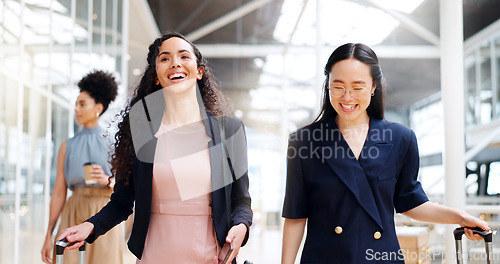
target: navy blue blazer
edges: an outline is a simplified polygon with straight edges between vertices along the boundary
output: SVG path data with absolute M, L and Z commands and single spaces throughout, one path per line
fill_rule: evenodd
M 121 181 L 115 183 L 114 191 L 107 205 L 100 210 L 97 214 L 87 220 L 94 224 L 94 232 L 85 240 L 90 243 L 127 218 L 132 213 L 135 202 L 135 211 L 132 231 L 128 243 L 129 249 L 137 258 L 141 259 L 148 230 L 151 211 L 152 189 L 153 163 L 145 161 L 145 156 L 153 157 L 157 141 L 155 137 L 151 135 L 151 139 L 139 150 L 136 156 L 133 168 L 133 175 L 128 185 Z M 222 160 L 218 122 L 218 118 L 210 114 L 201 113 L 206 117 L 204 119 L 207 135 L 213 139 L 209 143 L 212 186 L 212 210 L 214 227 L 219 245 L 224 245 L 228 231 L 225 191 L 223 186 L 214 186 L 223 182 L 222 166 L 227 166 L 227 162 Z M 247 226 L 247 233 L 243 242 L 242 247 L 247 242 L 252 221 L 251 199 L 248 190 L 249 181 L 246 167 L 245 169 L 241 175 L 236 175 L 237 180 L 230 183 L 224 187 L 229 189 L 231 204 L 231 226 L 242 223 Z M 246 137 L 244 143 L 229 140 L 227 145 L 235 170 L 242 170 L 236 166 L 242 167 L 246 166 Z M 239 134 L 244 136 L 244 127 L 241 121 L 230 118 L 226 118 L 225 126 L 226 138 Z M 152 121 L 154 129 L 158 129 L 162 114 L 159 119 Z M 149 112 L 155 112 L 150 107 Z M 140 153 L 144 150 L 148 153 Z
M 296 219 L 307 218 L 307 235 L 300 263 L 403 263 L 403 256 L 398 253 L 399 245 L 395 231 L 394 212 L 401 213 L 409 210 L 429 200 L 417 179 L 419 164 L 418 146 L 414 132 L 402 125 L 372 118 L 367 137 L 358 161 L 337 127 L 332 116 L 325 121 L 313 124 L 300 129 L 289 137 L 286 191 L 282 217 Z M 382 259 L 383 254 L 392 256 L 390 260 Z

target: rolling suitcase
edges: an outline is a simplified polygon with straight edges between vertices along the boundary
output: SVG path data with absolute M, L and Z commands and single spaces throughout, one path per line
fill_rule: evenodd
M 492 264 L 493 255 L 492 248 L 492 231 L 487 231 L 480 229 L 482 228 L 475 227 L 473 228 L 468 228 L 472 230 L 474 234 L 478 234 L 482 236 L 485 242 L 486 258 L 486 260 L 487 264 Z M 455 242 L 456 246 L 456 252 L 457 262 L 458 264 L 462 264 L 463 262 L 463 256 L 462 251 L 463 253 L 462 244 L 462 237 L 464 233 L 464 229 L 465 228 L 461 227 L 460 228 L 456 228 L 453 233 L 454 233 Z
M 74 244 L 76 242 L 68 242 L 65 237 L 64 239 L 60 240 L 55 243 L 56 249 L 56 264 L 63 264 L 63 255 L 65 248 Z M 84 243 L 79 249 L 79 264 L 85 264 L 85 258 L 86 242 L 84 242 Z

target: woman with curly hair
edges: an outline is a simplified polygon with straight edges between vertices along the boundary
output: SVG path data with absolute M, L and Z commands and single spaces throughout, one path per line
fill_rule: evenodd
M 42 250 L 42 260 L 46 263 L 52 263 L 53 247 L 52 233 L 61 214 L 60 231 L 73 225 L 80 223 L 100 210 L 109 200 L 113 188 L 110 180 L 111 168 L 108 157 L 110 150 L 111 142 L 104 139 L 105 132 L 99 125 L 98 118 L 107 110 L 109 105 L 117 96 L 117 84 L 114 77 L 110 74 L 102 71 L 93 71 L 82 78 L 78 84 L 80 91 L 74 109 L 77 123 L 84 127 L 78 134 L 62 143 L 58 152 L 56 179 L 51 199 L 49 222 L 45 241 Z M 122 263 L 123 254 L 123 236 L 120 228 L 113 228 L 99 242 L 87 247 L 87 263 Z M 77 252 L 64 252 L 64 263 L 78 263 L 78 257 Z M 92 183 L 86 182 L 84 172 L 84 164 L 92 161 L 91 173 Z M 71 197 L 66 201 L 68 187 L 73 192 Z
M 251 201 L 248 191 L 248 180 L 246 160 L 246 140 L 242 122 L 225 116 L 229 109 L 228 102 L 219 90 L 207 64 L 196 46 L 179 33 L 168 33 L 157 39 L 150 45 L 145 72 L 127 107 L 122 113 L 122 118 L 116 138 L 115 151 L 112 160 L 112 171 L 116 178 L 115 189 L 110 201 L 101 211 L 81 224 L 63 231 L 58 239 L 66 238 L 70 241 L 79 241 L 68 249 L 73 249 L 82 245 L 84 240 L 91 243 L 130 215 L 135 204 L 134 222 L 128 245 L 132 253 L 138 258 L 137 263 L 219 263 L 224 256 L 229 255 L 227 263 L 234 262 L 240 248 L 247 241 L 252 218 Z M 223 171 L 230 171 L 233 177 L 228 182 Z M 227 148 L 223 149 L 224 140 L 223 132 L 227 137 Z M 228 155 L 228 159 L 224 158 L 224 153 Z

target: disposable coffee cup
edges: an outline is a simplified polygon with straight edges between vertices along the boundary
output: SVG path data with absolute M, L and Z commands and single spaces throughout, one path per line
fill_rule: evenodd
M 85 178 L 85 183 L 89 185 L 91 184 L 95 184 L 98 182 L 91 176 L 91 172 L 93 168 L 93 165 L 97 164 L 94 162 L 88 162 L 83 165 L 83 166 Z

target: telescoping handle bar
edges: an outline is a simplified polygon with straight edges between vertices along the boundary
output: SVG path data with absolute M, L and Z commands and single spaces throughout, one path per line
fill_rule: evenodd
M 56 249 L 56 264 L 63 264 L 63 254 L 66 247 L 74 245 L 77 242 L 70 242 L 65 238 L 60 240 L 55 243 Z M 84 264 L 85 262 L 85 258 L 86 242 L 84 242 L 84 243 L 79 249 L 79 262 L 80 264 Z
M 490 231 L 486 231 L 478 227 L 467 227 L 467 228 L 472 230 L 474 234 L 477 234 L 482 236 L 485 242 L 485 248 L 487 257 L 486 258 L 487 264 L 492 264 L 492 253 L 492 239 L 493 235 L 491 229 Z M 453 231 L 455 240 L 456 248 L 457 263 L 461 264 L 463 263 L 463 259 L 462 250 L 463 252 L 462 243 L 462 236 L 464 235 L 465 231 L 464 232 L 464 227 L 459 227 L 461 228 L 457 228 Z

